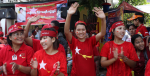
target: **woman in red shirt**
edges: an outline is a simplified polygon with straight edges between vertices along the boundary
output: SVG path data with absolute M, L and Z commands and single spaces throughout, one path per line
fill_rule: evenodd
M 146 62 L 147 64 L 148 58 L 147 52 L 144 48 L 144 42 L 142 36 L 138 34 L 134 35 L 133 35 L 131 39 L 131 41 L 134 46 L 136 50 L 137 55 L 139 59 L 139 62 L 138 60 L 136 66 L 133 70 L 134 72 L 134 76 L 144 76 L 145 66 Z
M 54 28 L 48 28 L 41 31 L 41 37 L 40 44 L 42 45 L 43 49 L 40 50 L 35 53 L 32 60 L 31 61 L 31 65 L 33 69 L 31 71 L 31 75 L 34 76 L 53 76 L 55 74 L 57 76 L 57 75 L 60 76 L 67 76 L 67 64 L 66 57 L 64 53 L 57 50 L 59 46 L 59 43 L 56 37 L 57 34 Z
M 71 76 L 96 76 L 96 73 L 94 64 L 93 49 L 99 40 L 104 37 L 104 36 L 106 32 L 106 22 L 105 15 L 101 8 L 94 7 L 94 10 L 93 10 L 98 18 L 101 18 L 102 22 L 101 28 L 101 32 L 96 35 L 89 38 L 86 38 L 86 23 L 82 21 L 77 21 L 75 24 L 75 33 L 77 37 L 77 40 L 73 35 L 72 37 L 72 33 L 68 30 L 70 30 L 70 23 L 71 17 L 76 11 L 79 5 L 76 1 L 74 4 L 72 4 L 68 11 L 66 20 L 64 28 L 64 32 L 67 39 L 69 43 L 70 49 L 72 50 L 73 60 L 73 65 L 71 73 Z
M 107 72 L 106 76 L 131 76 L 131 73 L 132 69 L 130 68 L 134 68 L 136 65 L 136 61 L 138 61 L 138 58 L 135 50 L 133 45 L 131 44 L 133 43 L 123 41 L 122 39 L 125 34 L 125 27 L 123 22 L 121 21 L 116 21 L 118 22 L 114 22 L 111 27 L 109 31 L 110 33 L 111 31 L 111 36 L 109 38 L 112 40 L 104 44 L 104 46 L 103 46 L 100 54 L 101 58 L 101 66 L 103 67 L 107 67 Z
M 1 49 L 0 52 L 1 56 L 0 54 L 0 74 L 2 74 L 2 72 L 4 76 L 28 76 L 30 73 L 31 68 L 30 67 L 30 62 L 34 52 L 32 48 L 24 44 L 24 31 L 20 25 L 19 24 L 15 24 L 15 25 L 10 26 L 8 30 L 9 35 L 7 37 L 7 41 L 9 45 L 6 46 Z

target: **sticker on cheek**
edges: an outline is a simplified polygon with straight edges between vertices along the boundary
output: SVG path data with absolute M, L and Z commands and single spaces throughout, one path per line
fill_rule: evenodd
M 44 41 L 47 42 L 47 40 Z
M 78 32 L 77 31 L 77 33 L 78 33 Z
M 13 39 L 18 39 L 16 37 Z
M 117 32 L 119 32 L 118 30 Z

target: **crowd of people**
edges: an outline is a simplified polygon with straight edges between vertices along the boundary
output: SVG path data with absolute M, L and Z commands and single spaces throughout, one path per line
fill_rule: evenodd
M 1 76 L 99 76 L 99 67 L 106 67 L 107 71 L 106 76 L 150 76 L 150 40 L 148 31 L 144 25 L 144 14 L 136 12 L 128 21 L 133 21 L 133 24 L 124 25 L 123 21 L 116 21 L 112 23 L 109 31 L 111 34 L 109 38 L 111 40 L 104 44 L 101 50 L 98 48 L 100 44 L 99 41 L 105 36 L 106 32 L 106 17 L 103 11 L 100 7 L 94 7 L 92 11 L 95 12 L 96 17 L 101 19 L 101 29 L 99 33 L 92 33 L 90 37 L 87 33 L 87 24 L 83 21 L 77 21 L 75 24 L 74 35 L 70 29 L 70 24 L 72 15 L 74 14 L 79 6 L 78 2 L 74 2 L 68 10 L 66 20 L 64 27 L 64 31 L 65 39 L 62 32 L 57 32 L 60 26 L 58 21 L 54 20 L 49 24 L 44 25 L 40 31 L 38 26 L 35 27 L 35 30 L 32 30 L 32 35 L 28 36 L 29 29 L 32 23 L 37 21 L 42 17 L 38 16 L 35 16 L 29 19 L 24 29 L 17 23 L 9 27 L 7 36 L 3 38 L 3 32 L 0 32 L 0 71 Z

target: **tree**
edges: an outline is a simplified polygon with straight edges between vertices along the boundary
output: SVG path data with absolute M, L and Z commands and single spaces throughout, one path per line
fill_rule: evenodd
M 79 10 L 83 10 L 85 8 L 89 9 L 88 10 L 88 14 L 92 14 L 92 11 L 93 7 L 102 7 L 102 5 L 104 2 L 104 0 L 76 0 L 78 1 L 80 5 Z
M 141 5 L 150 4 L 146 2 L 148 1 L 146 0 L 119 0 L 119 3 L 115 5 L 115 9 L 116 8 L 123 2 L 121 1 L 124 1 L 128 3 L 133 6 Z M 150 14 L 148 14 L 144 13 L 145 20 L 144 23 L 146 24 L 150 24 Z M 126 23 L 128 18 L 132 17 L 133 13 L 124 13 L 124 21 L 126 25 Z M 146 25 L 149 26 L 150 26 L 150 25 Z

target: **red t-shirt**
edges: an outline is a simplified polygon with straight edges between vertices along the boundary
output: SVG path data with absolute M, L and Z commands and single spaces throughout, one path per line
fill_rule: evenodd
M 136 76 L 144 76 L 145 66 L 145 62 L 144 53 L 142 51 L 140 54 L 140 58 L 138 62 L 137 60 L 136 66 L 137 67 L 133 68 L 134 74 Z
M 87 39 L 83 42 L 81 42 L 73 36 L 72 37 L 72 43 L 69 43 L 70 49 L 72 50 L 73 60 L 73 65 L 71 73 L 71 76 L 96 76 L 95 68 L 94 64 L 93 49 L 94 48 L 96 44 L 96 40 L 95 36 L 89 37 L 91 38 L 85 38 Z
M 150 60 L 148 60 L 145 71 L 145 76 L 150 76 Z
M 36 39 L 33 39 L 32 37 L 33 45 L 33 49 L 35 52 L 39 50 L 43 49 L 43 48 L 40 43 L 40 40 Z M 61 51 L 62 52 L 66 55 L 65 50 L 63 46 L 64 45 L 59 44 L 59 46 L 57 50 Z
M 110 50 L 114 47 L 113 46 L 116 48 L 118 48 L 118 53 L 121 53 L 121 47 L 123 47 L 124 55 L 125 56 L 129 59 L 134 60 L 132 61 L 137 61 L 139 60 L 133 45 L 131 45 L 133 44 L 129 42 L 125 42 L 119 45 L 120 44 L 115 44 L 114 41 L 110 41 L 106 43 L 105 43 L 101 50 L 100 56 L 105 57 L 109 58 L 107 59 L 109 60 L 115 57 L 113 55 L 113 50 Z M 107 67 L 107 72 L 106 76 L 132 76 L 131 73 L 132 70 L 131 67 L 130 67 L 125 63 L 120 61 L 118 57 L 118 60 L 117 60 L 112 64 Z
M 140 34 L 144 37 L 149 35 L 147 28 L 142 24 L 142 26 L 141 24 L 138 28 L 137 26 L 136 33 L 136 34 Z
M 32 57 L 34 53 L 33 49 L 32 48 L 28 46 L 23 43 L 19 50 L 17 52 L 13 52 L 15 51 L 10 47 L 12 46 L 8 45 L 0 50 L 0 55 L 1 53 L 0 58 L 0 66 L 1 66 L 5 63 L 7 63 L 6 70 L 7 68 L 7 76 L 29 76 L 27 74 L 23 73 L 18 70 L 15 71 L 15 74 L 13 74 L 11 67 L 12 69 L 12 65 L 9 63 L 14 62 L 19 65 L 26 66 L 30 66 L 30 62 Z M 15 56 L 16 58 L 15 59 L 11 57 Z M 3 74 L 4 76 L 6 75 L 4 74 Z
M 65 54 L 59 51 L 55 54 L 53 55 L 48 55 L 44 50 L 40 50 L 38 51 L 34 54 L 33 59 L 36 58 L 38 63 L 38 76 L 49 76 L 51 73 L 53 69 L 53 65 L 57 62 L 59 61 L 60 63 L 60 72 L 61 72 L 66 76 L 67 76 L 67 65 L 66 56 L 64 55 Z
M 93 52 L 94 56 L 99 56 L 99 50 L 98 52 L 96 45 L 93 49 Z

